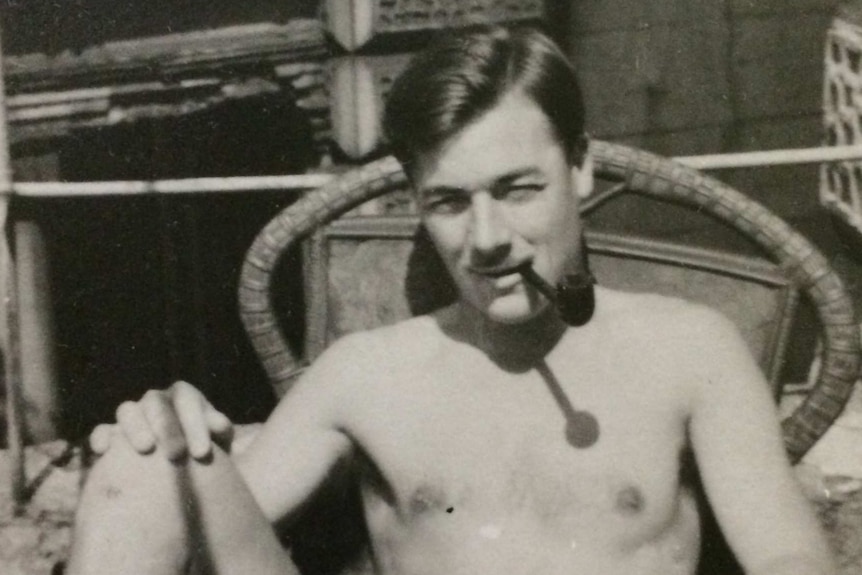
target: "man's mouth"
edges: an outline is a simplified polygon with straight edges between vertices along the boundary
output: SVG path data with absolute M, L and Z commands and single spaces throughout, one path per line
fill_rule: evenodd
M 481 266 L 469 266 L 469 270 L 474 273 L 492 278 L 498 278 L 514 274 L 521 273 L 526 269 L 530 267 L 531 262 L 527 260 L 519 263 L 485 267 Z
M 498 279 L 506 276 L 517 275 L 540 292 L 552 303 L 557 304 L 557 290 L 540 276 L 533 268 L 531 260 L 525 260 L 519 263 L 508 265 L 501 265 L 490 267 L 471 266 L 470 270 L 476 273 L 492 279 Z

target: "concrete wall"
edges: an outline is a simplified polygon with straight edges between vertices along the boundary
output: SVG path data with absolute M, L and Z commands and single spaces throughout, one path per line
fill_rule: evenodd
M 580 0 L 571 2 L 566 10 L 569 24 L 563 34 L 584 86 L 589 130 L 596 137 L 629 143 L 667 156 L 690 155 L 820 146 L 824 140 L 821 117 L 825 38 L 840 3 L 834 0 L 659 0 L 644 2 L 628 0 Z M 831 219 L 818 203 L 819 169 L 815 164 L 779 167 L 714 171 L 712 175 L 732 185 L 789 221 L 832 259 L 862 312 L 862 261 L 858 237 L 855 244 L 837 232 Z M 593 219 L 595 226 L 745 251 L 751 248 L 739 239 L 696 216 L 682 212 L 676 217 L 667 217 L 664 209 L 630 200 L 601 211 Z M 803 323 L 800 350 L 810 344 L 816 327 L 811 322 Z
M 589 130 L 598 137 L 626 141 L 666 155 L 684 155 L 815 146 L 821 143 L 820 121 L 824 39 L 837 5 L 833 0 L 659 0 L 638 3 L 630 0 L 586 0 L 571 2 L 571 54 L 579 69 L 586 92 Z M 817 205 L 817 168 L 809 167 L 730 171 L 715 174 L 790 219 L 804 216 Z

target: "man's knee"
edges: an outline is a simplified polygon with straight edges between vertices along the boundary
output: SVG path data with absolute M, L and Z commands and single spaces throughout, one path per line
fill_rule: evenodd
M 238 483 L 230 458 L 223 450 L 214 446 L 212 457 L 205 462 L 200 462 L 187 458 L 171 462 L 159 451 L 144 455 L 137 452 L 123 439 L 116 437 L 114 443 L 94 465 L 88 474 L 78 511 L 78 522 L 115 516 L 133 514 L 137 522 L 147 521 L 148 517 L 160 523 L 173 522 L 180 524 L 187 522 L 191 501 L 201 498 L 205 500 L 222 499 L 230 495 L 232 484 Z
M 139 497 L 142 490 L 155 490 L 168 487 L 170 483 L 166 480 L 171 473 L 171 463 L 158 453 L 142 455 L 137 452 L 123 439 L 115 438 L 113 445 L 96 462 L 87 475 L 84 496 L 98 500 L 115 501 L 126 497 L 133 492 Z
M 176 465 L 168 461 L 159 453 L 144 455 L 137 453 L 123 440 L 115 440 L 114 444 L 94 465 L 88 474 L 76 515 L 69 570 L 72 574 L 109 572 L 115 565 L 130 564 L 141 566 L 141 572 L 167 573 L 180 571 L 188 557 L 186 542 L 188 537 L 176 482 Z
M 113 524 L 134 519 L 134 523 L 149 530 L 155 526 L 163 527 L 165 536 L 176 536 L 179 532 L 182 516 L 179 506 L 180 501 L 176 478 L 178 465 L 168 461 L 159 453 L 144 455 L 138 453 L 123 440 L 115 440 L 114 444 L 94 465 L 88 473 L 76 516 L 76 531 L 88 530 L 92 528 L 111 529 Z

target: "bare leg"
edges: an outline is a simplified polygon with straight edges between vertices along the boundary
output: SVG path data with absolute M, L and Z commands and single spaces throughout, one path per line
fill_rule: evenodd
M 192 565 L 214 573 L 268 573 L 289 574 L 297 572 L 286 551 L 279 543 L 272 528 L 258 507 L 228 455 L 217 448 L 211 461 L 204 464 L 192 461 L 175 464 L 168 461 L 159 453 L 143 456 L 133 451 L 124 440 L 116 441 L 91 471 L 79 506 L 70 561 L 67 571 L 68 575 L 110 573 L 183 573 Z

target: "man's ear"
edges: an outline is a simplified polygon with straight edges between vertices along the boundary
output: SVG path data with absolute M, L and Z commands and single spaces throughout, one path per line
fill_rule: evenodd
M 571 175 L 576 194 L 582 199 L 586 198 L 592 194 L 594 187 L 594 182 L 593 169 L 594 171 L 593 156 L 589 150 L 584 153 L 580 166 L 574 164 L 571 169 Z

